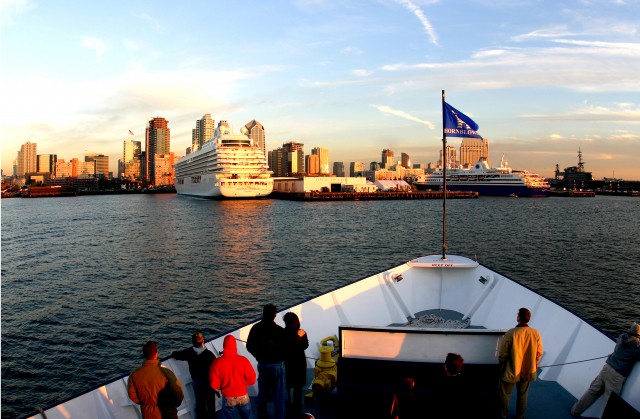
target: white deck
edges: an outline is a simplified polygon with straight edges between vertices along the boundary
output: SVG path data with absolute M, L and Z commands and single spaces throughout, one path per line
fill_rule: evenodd
M 318 341 L 330 336 L 336 336 L 340 325 L 386 326 L 403 324 L 420 312 L 436 309 L 454 310 L 470 320 L 471 327 L 493 330 L 509 329 L 515 325 L 517 312 L 520 307 L 528 307 L 532 313 L 530 325 L 540 331 L 545 346 L 538 383 L 530 392 L 535 393 L 537 387 L 559 388 L 556 383 L 567 391 L 555 401 L 580 397 L 605 362 L 603 357 L 611 353 L 614 347 L 614 341 L 585 321 L 561 306 L 517 283 L 469 259 L 451 255 L 444 261 L 437 256 L 426 256 L 363 279 L 280 312 L 275 321 L 283 325 L 282 315 L 289 310 L 299 315 L 303 329 L 307 331 L 311 344 L 307 351 L 308 367 L 313 368 L 312 359 L 319 358 Z M 127 397 L 126 385 L 127 375 L 91 391 L 44 411 L 48 419 L 93 417 L 98 418 L 139 418 L 139 410 Z M 166 359 L 162 364 L 173 370 L 186 388 L 184 401 L 178 410 L 180 419 L 194 418 L 194 402 L 187 362 Z M 255 361 L 244 345 L 252 323 L 241 328 L 222 334 L 205 344 L 217 354 L 225 334 L 231 334 L 239 340 L 238 352 L 251 360 L 255 368 Z M 636 366 L 623 389 L 622 398 L 640 411 L 640 367 Z M 531 406 L 535 396 L 531 394 L 527 418 L 566 417 L 569 406 L 562 406 L 563 412 L 555 404 L 546 406 Z M 600 401 L 585 412 L 585 416 L 599 417 L 604 405 Z M 257 385 L 250 390 L 251 397 L 257 395 Z M 599 358 L 592 361 L 573 363 L 593 358 Z M 446 352 L 439 358 L 444 360 Z

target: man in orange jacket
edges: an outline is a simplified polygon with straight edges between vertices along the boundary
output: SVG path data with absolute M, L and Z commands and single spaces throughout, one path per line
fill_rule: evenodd
M 224 338 L 223 345 L 223 352 L 222 356 L 214 360 L 211 366 L 209 374 L 209 379 L 211 387 L 215 390 L 219 390 L 222 394 L 222 403 L 221 416 L 225 419 L 233 419 L 234 408 L 237 408 L 242 419 L 251 419 L 252 415 L 250 399 L 246 388 L 256 383 L 256 374 L 248 359 L 244 356 L 238 355 L 236 339 L 232 335 L 228 335 Z
M 531 315 L 530 311 L 526 308 L 520 308 L 517 315 L 517 326 L 507 331 L 503 338 L 499 356 L 501 371 L 500 378 L 499 397 L 502 417 L 506 419 L 509 400 L 515 384 L 517 391 L 516 418 L 520 419 L 524 418 L 527 405 L 528 390 L 530 382 L 535 381 L 537 368 L 543 352 L 542 340 L 538 331 L 528 325 Z
M 143 355 L 145 359 L 142 366 L 132 372 L 128 381 L 128 395 L 133 402 L 140 405 L 143 419 L 177 419 L 177 408 L 181 403 L 184 397 L 181 383 L 172 371 L 162 366 L 159 361 L 156 341 L 149 341 L 143 347 Z

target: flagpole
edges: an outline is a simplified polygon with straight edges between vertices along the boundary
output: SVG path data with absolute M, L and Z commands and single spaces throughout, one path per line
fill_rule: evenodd
M 443 202 L 442 231 L 443 235 L 442 240 L 442 260 L 446 260 L 446 251 L 447 247 L 446 242 L 446 200 L 447 196 L 446 179 L 447 160 L 446 151 L 446 145 L 445 122 L 445 90 L 442 90 L 442 122 L 443 136 L 442 134 L 443 148 L 442 161 L 443 167 L 442 171 L 443 179 L 442 187 L 443 195 Z

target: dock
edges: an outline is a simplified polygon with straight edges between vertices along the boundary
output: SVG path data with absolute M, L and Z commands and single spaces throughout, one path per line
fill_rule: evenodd
M 428 199 L 443 199 L 443 191 L 398 191 L 356 192 L 322 192 L 318 191 L 302 192 L 285 192 L 275 191 L 268 197 L 276 199 L 280 199 L 310 201 L 334 201 L 341 200 L 356 201 L 361 200 L 365 201 L 374 200 L 405 200 Z M 447 191 L 446 199 L 473 199 L 479 196 L 478 192 L 466 191 Z
M 595 197 L 596 193 L 593 191 L 566 190 L 565 190 L 552 190 L 548 192 L 550 197 Z

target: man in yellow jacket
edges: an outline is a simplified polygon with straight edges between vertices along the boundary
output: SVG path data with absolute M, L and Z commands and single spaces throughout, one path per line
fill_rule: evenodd
M 526 308 L 520 308 L 517 315 L 517 326 L 507 331 L 503 338 L 499 354 L 500 368 L 500 375 L 499 398 L 502 418 L 506 418 L 509 401 L 515 383 L 517 391 L 516 418 L 523 419 L 526 412 L 529 383 L 536 380 L 537 368 L 543 352 L 542 340 L 538 331 L 528 325 L 531 315 L 530 311 Z
M 143 347 L 143 355 L 145 359 L 142 366 L 134 370 L 131 374 L 128 381 L 128 395 L 133 402 L 140 405 L 143 419 L 177 419 L 177 408 L 181 403 L 184 397 L 182 387 L 180 382 L 172 371 L 162 366 L 158 357 L 157 345 L 155 341 L 149 341 Z

